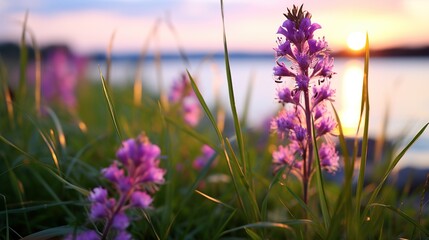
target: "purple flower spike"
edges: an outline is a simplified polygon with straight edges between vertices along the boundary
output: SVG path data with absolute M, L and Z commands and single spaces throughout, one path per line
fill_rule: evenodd
M 118 198 L 118 201 L 114 198 L 108 198 L 108 192 L 105 188 L 99 187 L 95 188 L 89 195 L 89 200 L 91 201 L 90 218 L 93 220 L 105 220 L 106 224 L 102 234 L 104 238 L 111 235 L 108 233 L 113 232 L 114 239 L 131 239 L 131 235 L 126 232 L 126 230 L 130 224 L 130 220 L 127 214 L 126 210 L 130 208 L 147 208 L 152 204 L 153 198 L 148 192 L 152 194 L 158 189 L 156 185 L 164 183 L 165 170 L 159 167 L 160 161 L 160 150 L 158 146 L 151 143 L 145 135 L 138 136 L 138 138 L 125 140 L 117 151 L 116 155 L 119 161 L 115 161 L 108 167 L 101 171 L 103 176 L 111 182 Z
M 321 29 L 321 25 L 312 22 L 310 13 L 306 11 L 301 7 L 293 6 L 285 15 L 286 19 L 277 30 L 277 48 L 274 48 L 276 58 L 273 73 L 275 82 L 283 84 L 277 89 L 276 98 L 283 108 L 271 121 L 271 130 L 277 133 L 281 141 L 287 140 L 287 146 L 281 146 L 271 154 L 275 172 L 283 166 L 287 166 L 291 172 L 298 176 L 303 181 L 303 200 L 307 202 L 309 184 L 314 171 L 313 160 L 316 154 L 320 154 L 322 168 L 329 172 L 334 172 L 338 167 L 338 157 L 333 146 L 323 143 L 331 141 L 328 138 L 337 126 L 335 119 L 331 117 L 326 106 L 326 101 L 334 101 L 335 90 L 330 87 L 330 80 L 333 75 L 333 59 L 330 55 L 327 42 L 324 37 L 315 39 L 314 34 L 316 30 Z M 319 153 L 313 152 L 319 144 Z M 288 79 L 293 84 L 287 84 Z

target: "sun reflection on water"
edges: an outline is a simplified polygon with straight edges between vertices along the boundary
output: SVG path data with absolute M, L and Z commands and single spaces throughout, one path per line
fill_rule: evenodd
M 363 76 L 363 69 L 360 63 L 356 61 L 349 61 L 346 65 L 343 78 L 341 80 L 341 103 L 340 116 L 341 122 L 343 129 L 345 135 L 352 135 L 356 133 L 357 127 L 359 120 L 359 115 L 361 103 L 362 86 Z

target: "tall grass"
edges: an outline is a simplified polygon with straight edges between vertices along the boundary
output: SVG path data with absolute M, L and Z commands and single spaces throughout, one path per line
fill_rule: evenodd
M 193 73 L 186 69 L 193 90 L 206 116 L 200 125 L 192 127 L 183 122 L 179 112 L 169 105 L 165 93 L 139 92 L 144 83 L 138 76 L 142 73 L 137 69 L 133 86 L 111 86 L 100 70 L 99 82 L 86 82 L 79 88 L 77 114 L 73 114 L 57 106 L 39 107 L 39 90 L 24 96 L 35 101 L 21 101 L 24 92 L 29 86 L 25 76 L 27 57 L 25 41 L 26 28 L 24 23 L 20 67 L 21 76 L 16 98 L 12 97 L 8 73 L 2 59 L 0 63 L 1 95 L 0 113 L 2 117 L 0 124 L 0 197 L 0 239 L 44 239 L 63 236 L 86 229 L 103 229 L 88 218 L 90 205 L 88 201 L 89 189 L 107 184 L 100 176 L 100 169 L 107 167 L 115 157 L 115 153 L 123 139 L 134 137 L 143 132 L 162 149 L 161 166 L 167 170 L 166 181 L 156 194 L 153 208 L 141 210 L 129 209 L 133 220 L 128 230 L 135 239 L 208 239 L 231 238 L 254 239 L 384 239 L 406 238 L 424 239 L 429 237 L 429 222 L 425 199 L 427 183 L 411 193 L 391 186 L 386 183 L 398 163 L 426 129 L 428 122 L 395 157 L 383 159 L 386 163 L 376 172 L 367 172 L 369 139 L 370 94 L 368 90 L 370 66 L 369 39 L 367 35 L 359 126 L 351 150 L 341 126 L 341 120 L 335 111 L 338 127 L 338 146 L 341 152 L 344 177 L 338 182 L 328 181 L 317 163 L 315 177 L 310 184 L 308 202 L 296 193 L 302 190 L 299 180 L 291 176 L 283 180 L 281 171 L 272 176 L 270 149 L 275 140 L 269 137 L 263 141 L 266 130 L 254 131 L 246 127 L 245 114 L 238 116 L 227 39 L 227 19 L 224 14 L 224 3 L 220 0 L 226 80 L 228 87 L 230 123 L 235 128 L 230 132 L 223 128 L 223 106 L 209 107 Z M 192 161 L 199 153 L 200 147 L 206 143 L 217 152 L 200 172 L 192 168 Z M 146 55 L 149 40 L 157 39 L 150 35 L 143 46 L 141 60 Z M 178 52 L 187 60 L 183 47 L 178 43 Z M 179 38 L 170 21 L 166 25 Z M 156 22 L 152 32 L 156 32 L 162 22 Z M 251 98 L 246 96 L 247 107 Z M 35 61 L 41 65 L 39 56 Z M 81 124 L 88 127 L 82 131 Z M 160 52 L 156 61 L 161 61 Z M 316 153 L 315 162 L 320 161 Z

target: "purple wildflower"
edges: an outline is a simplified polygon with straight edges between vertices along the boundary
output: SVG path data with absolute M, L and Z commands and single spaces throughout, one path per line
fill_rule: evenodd
M 333 74 L 333 59 L 329 54 L 327 41 L 323 38 L 314 39 L 314 32 L 322 27 L 318 23 L 312 23 L 310 13 L 295 6 L 285 14 L 286 19 L 278 29 L 277 48 L 273 48 L 276 54 L 276 61 L 273 70 L 274 79 L 278 84 L 289 79 L 293 81 L 295 88 L 290 89 L 291 84 L 282 84 L 277 90 L 277 101 L 282 104 L 283 108 L 271 122 L 271 128 L 282 140 L 287 136 L 288 143 L 286 147 L 281 146 L 272 153 L 274 169 L 278 170 L 282 165 L 286 165 L 303 178 L 304 201 L 307 201 L 308 184 L 314 168 L 312 165 L 314 145 L 324 141 L 319 140 L 335 129 L 337 123 L 328 113 L 325 101 L 333 101 L 335 90 L 331 89 L 330 80 Z M 329 172 L 337 171 L 338 156 L 334 148 L 322 143 L 318 154 L 323 154 L 322 168 Z M 317 141 L 313 141 L 313 126 L 316 133 Z
M 174 104 L 177 104 L 181 106 L 181 113 L 186 124 L 187 124 L 193 127 L 197 125 L 203 116 L 202 113 L 201 107 L 195 94 L 192 90 L 192 88 L 190 84 L 190 80 L 188 79 L 188 75 L 182 74 L 180 79 L 173 83 L 169 96 L 169 101 Z
M 107 220 L 102 234 L 105 238 L 111 230 L 116 239 L 131 239 L 131 235 L 126 232 L 126 230 L 130 224 L 130 220 L 125 211 L 130 208 L 149 208 L 153 200 L 151 194 L 157 189 L 156 185 L 164 183 L 165 170 L 159 167 L 160 150 L 158 146 L 151 143 L 146 136 L 142 135 L 138 138 L 125 140 L 122 145 L 118 150 L 116 154 L 118 160 L 113 162 L 109 167 L 101 171 L 104 177 L 111 182 L 117 192 L 118 200 L 114 198 L 108 198 L 108 191 L 102 187 L 98 187 L 91 191 L 89 198 L 91 203 L 90 218 L 93 220 Z
M 41 78 L 41 96 L 45 104 L 52 103 L 59 103 L 71 110 L 76 108 L 77 103 L 76 96 L 76 88 L 80 77 L 82 76 L 86 61 L 82 58 L 75 56 L 67 47 L 56 47 L 46 51 L 45 57 L 42 61 Z M 30 81 L 34 82 L 35 65 L 31 64 L 28 69 Z
M 207 145 L 203 145 L 201 148 L 201 152 L 202 154 L 195 159 L 193 163 L 193 167 L 197 170 L 201 170 L 208 164 L 211 159 L 216 153 L 211 147 Z

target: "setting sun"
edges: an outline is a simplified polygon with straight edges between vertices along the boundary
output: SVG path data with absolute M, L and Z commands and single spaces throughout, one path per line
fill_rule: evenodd
M 362 32 L 352 32 L 348 35 L 347 40 L 347 44 L 349 48 L 356 51 L 359 50 L 363 49 L 365 45 L 365 34 Z

